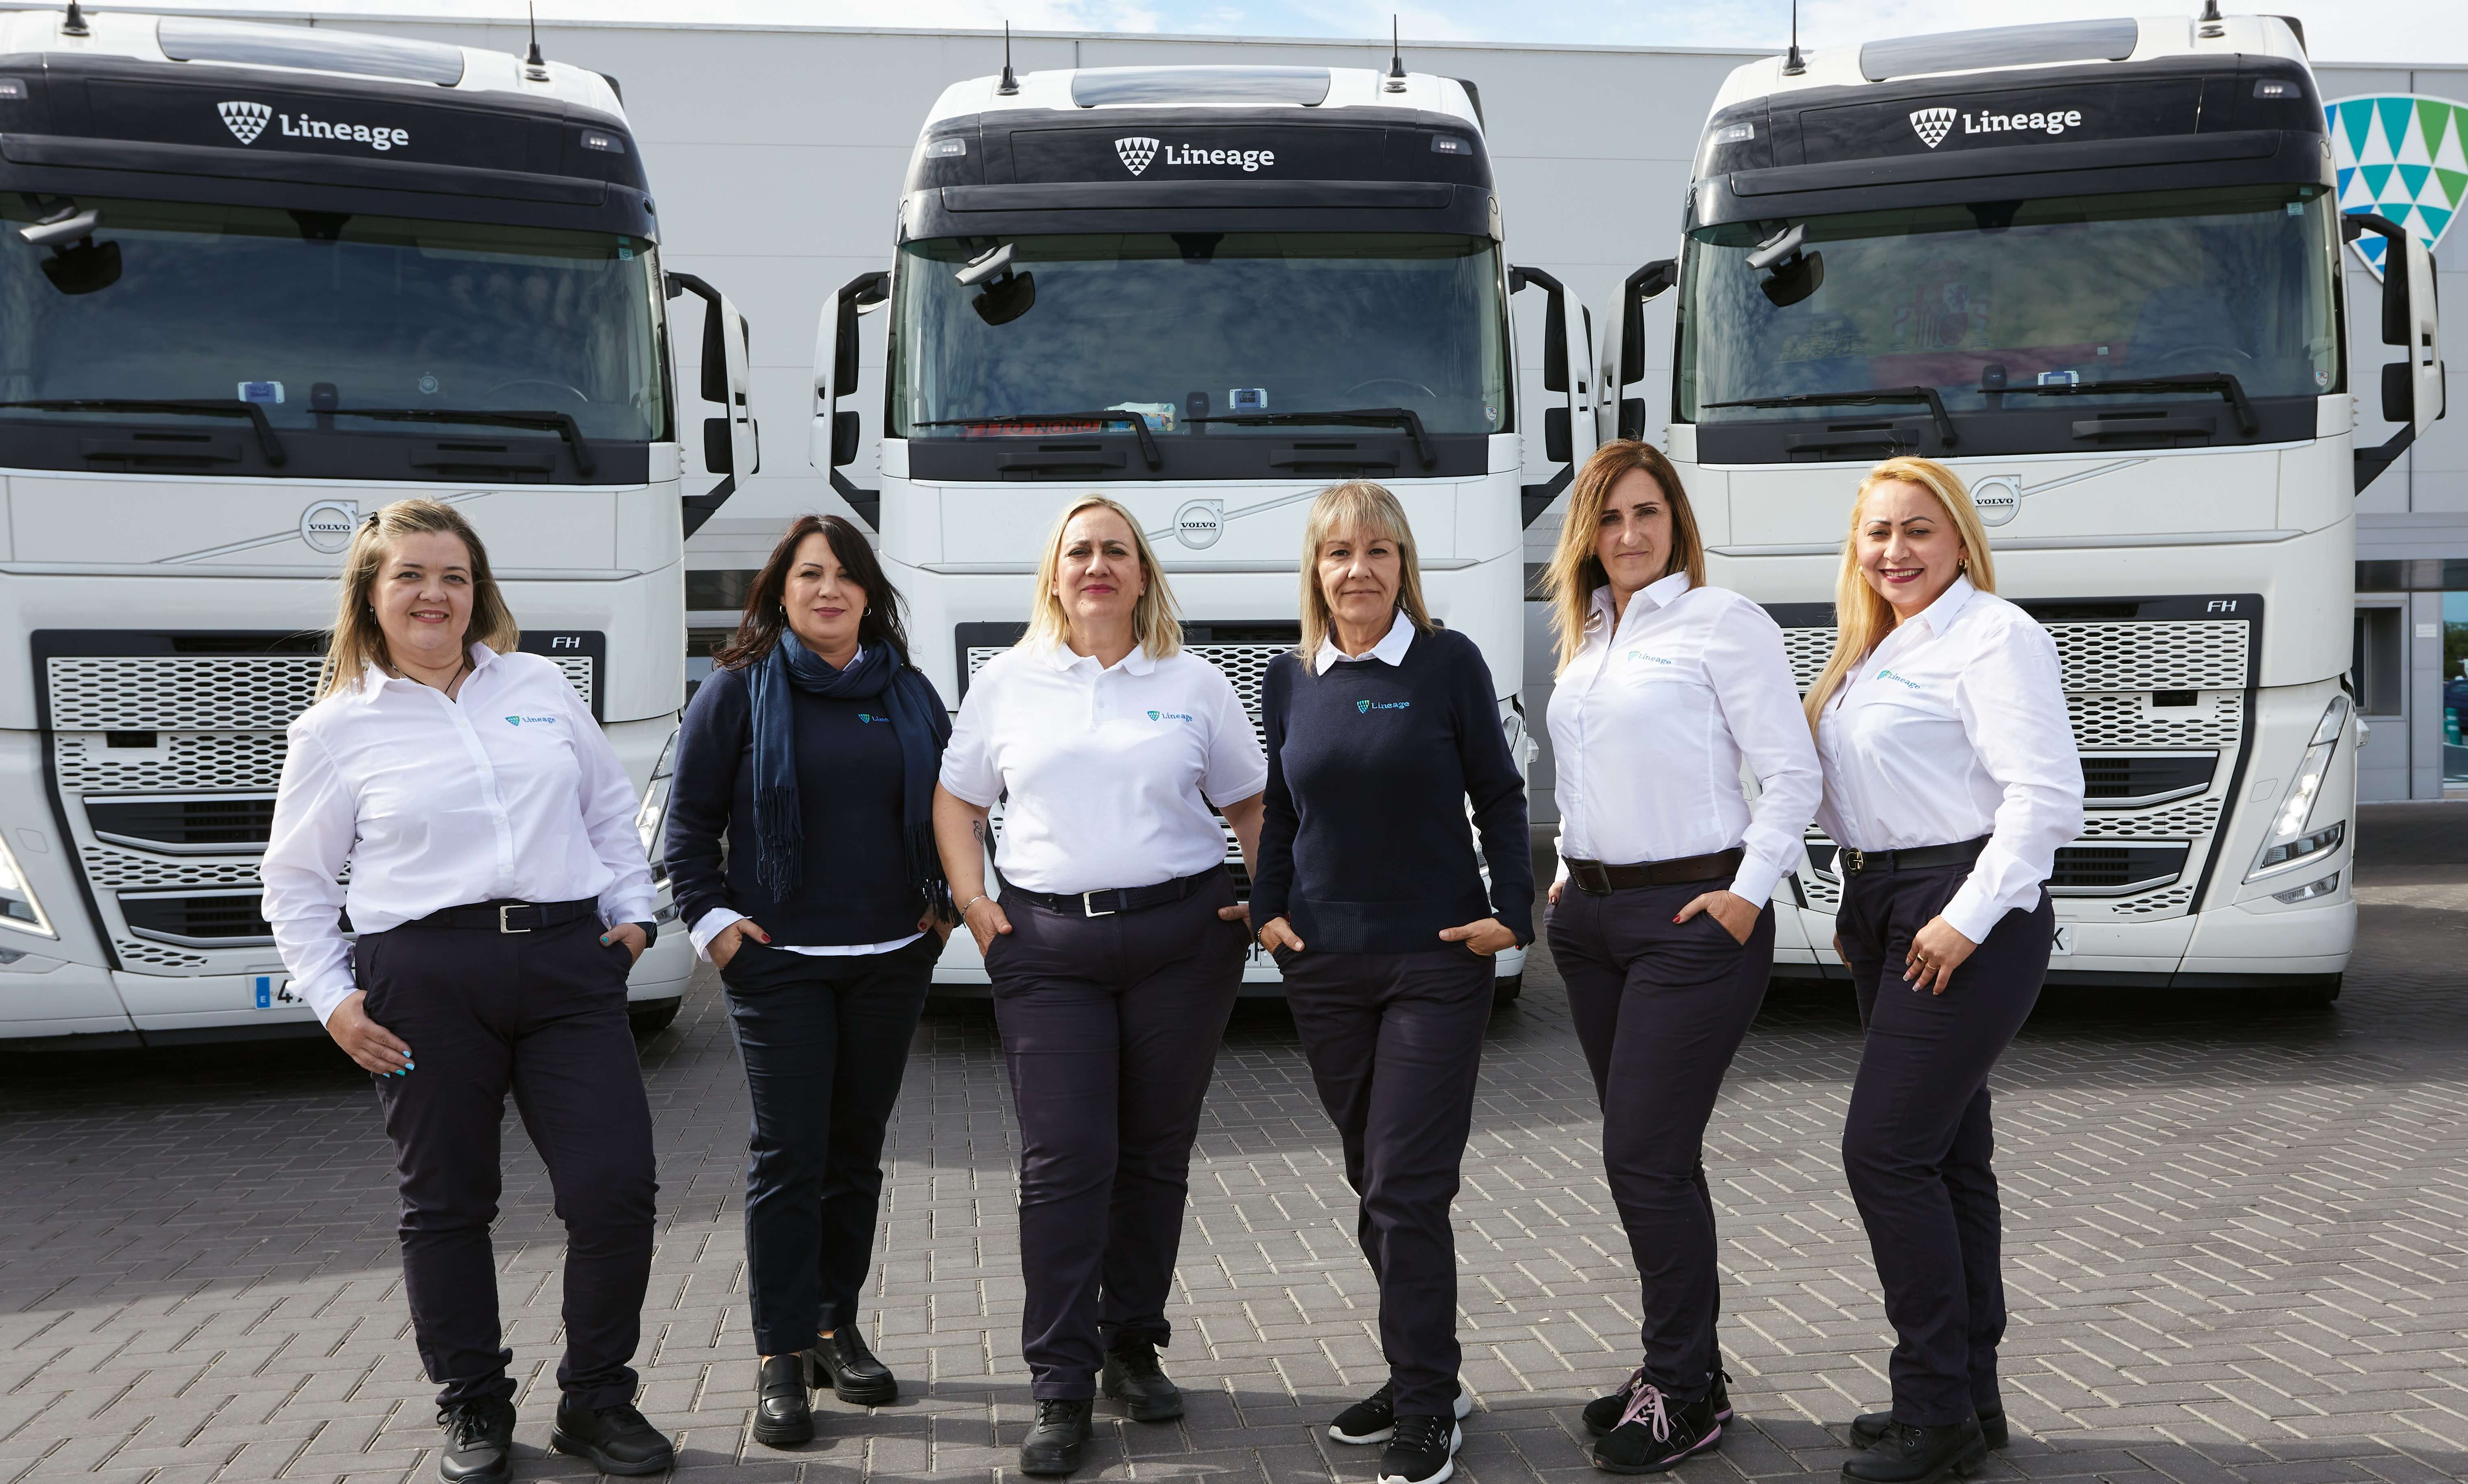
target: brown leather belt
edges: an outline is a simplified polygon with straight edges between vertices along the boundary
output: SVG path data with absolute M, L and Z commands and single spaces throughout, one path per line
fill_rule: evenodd
M 1739 846 L 1722 852 L 1662 861 L 1608 865 L 1598 861 L 1567 859 L 1570 881 L 1588 896 L 1607 896 L 1617 890 L 1692 884 L 1734 878 L 1746 853 Z

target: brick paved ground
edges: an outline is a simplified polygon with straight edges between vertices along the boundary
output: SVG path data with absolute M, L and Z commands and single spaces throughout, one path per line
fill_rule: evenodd
M 2005 1388 L 2020 1436 L 1991 1475 L 2255 1484 L 2468 1477 L 2468 870 L 2411 864 L 2372 878 L 2357 970 L 2334 1012 L 2062 1000 L 2044 1007 L 1997 1078 L 2013 1305 Z M 0 1062 L 0 1480 L 429 1479 L 436 1438 L 398 1283 L 387 1156 L 365 1081 L 318 1045 Z M 822 1438 L 795 1453 L 759 1449 L 744 1434 L 753 1391 L 738 1207 L 744 1095 L 717 1000 L 705 989 L 644 1057 L 660 1129 L 663 1224 L 643 1353 L 647 1411 L 680 1438 L 683 1476 L 720 1479 L 983 1478 L 1009 1469 L 1025 1416 L 1009 1116 L 984 1013 L 937 1013 L 921 1031 L 890 1149 L 887 1242 L 869 1326 L 909 1398 L 870 1417 L 824 1399 Z M 1088 1477 L 1369 1480 L 1377 1452 L 1329 1444 L 1324 1420 L 1382 1378 L 1348 1192 L 1282 1013 L 1246 1006 L 1228 1039 L 1200 1142 L 1170 1365 L 1193 1399 L 1178 1427 L 1105 1421 Z M 1468 1379 L 1479 1398 L 1461 1465 L 1474 1481 L 1587 1478 L 1576 1408 L 1625 1372 L 1634 1343 L 1633 1281 L 1602 1181 L 1588 1088 L 1547 963 L 1495 1027 L 1458 1219 Z M 1728 1364 L 1743 1423 L 1682 1480 L 1832 1473 L 1845 1454 L 1840 1423 L 1885 1397 L 1885 1328 L 1834 1149 L 1859 1040 L 1838 997 L 1797 993 L 1772 998 L 1733 1071 L 1707 1153 L 1724 1216 Z M 560 1245 L 541 1170 L 515 1131 L 498 1244 L 523 1391 L 520 1477 L 574 1477 L 569 1462 L 546 1453 Z

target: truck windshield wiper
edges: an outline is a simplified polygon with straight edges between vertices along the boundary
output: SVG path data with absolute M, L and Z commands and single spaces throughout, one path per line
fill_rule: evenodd
M 54 399 L 0 401 L 0 408 L 16 408 L 39 411 L 161 412 L 199 416 L 245 419 L 252 423 L 263 455 L 269 467 L 284 467 L 287 456 L 260 404 L 235 400 L 198 399 Z
M 579 473 L 586 479 L 596 475 L 596 465 L 583 438 L 579 425 L 570 414 L 553 411 L 499 411 L 415 408 L 336 408 L 321 410 L 321 415 L 360 418 L 380 421 L 495 425 L 555 431 L 569 447 Z
M 1706 409 L 1727 407 L 1769 408 L 1837 405 L 1866 405 L 1899 402 L 1924 402 L 1929 408 L 1942 445 L 1950 448 L 1957 444 L 1956 430 L 1934 388 L 1914 385 L 1854 391 L 1801 393 L 1705 403 Z
M 1023 414 L 922 421 L 910 424 L 920 427 L 965 426 L 1037 426 L 1044 424 L 1087 422 L 1104 425 L 1126 422 L 1131 425 L 1144 461 L 1151 471 L 1162 468 L 1162 454 L 1142 414 L 1115 410 L 1040 414 Z
M 2259 435 L 2258 418 L 2238 377 L 2225 372 L 2066 383 L 2047 383 L 1998 389 L 2008 395 L 2129 395 L 2178 392 L 2218 392 L 2231 405 L 2241 431 L 2248 439 Z
M 1192 423 L 1217 423 L 1256 426 L 1302 426 L 1324 425 L 1390 426 L 1405 428 L 1411 438 L 1421 463 L 1428 468 L 1437 464 L 1436 450 L 1418 414 L 1402 406 L 1322 412 L 1268 412 L 1224 414 L 1185 419 Z

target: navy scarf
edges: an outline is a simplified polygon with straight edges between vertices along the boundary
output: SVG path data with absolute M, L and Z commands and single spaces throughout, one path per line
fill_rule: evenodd
M 769 654 L 747 668 L 757 841 L 757 880 L 778 901 L 786 902 L 802 883 L 804 856 L 790 688 L 839 700 L 881 699 L 903 756 L 903 843 L 908 880 L 932 913 L 948 921 L 954 915 L 932 833 L 931 800 L 950 722 L 931 683 L 882 642 L 866 648 L 848 669 L 835 669 L 790 632 L 783 632 Z

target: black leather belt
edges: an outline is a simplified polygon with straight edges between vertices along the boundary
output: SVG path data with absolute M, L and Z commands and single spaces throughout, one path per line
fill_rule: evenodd
M 1941 845 L 1864 853 L 1847 846 L 1840 847 L 1837 857 L 1840 871 L 1846 876 L 1970 864 L 1982 853 L 1990 837 L 1985 836 L 1969 841 Z
M 504 934 L 519 934 L 560 925 L 587 916 L 597 917 L 598 903 L 595 898 L 569 902 L 537 903 L 511 900 L 446 908 L 402 925 L 411 926 L 491 930 Z
M 1567 859 L 1570 879 L 1581 891 L 1591 896 L 1607 896 L 1617 890 L 1689 884 L 1734 878 L 1744 857 L 1744 848 L 1735 847 L 1721 852 L 1662 861 L 1610 865 L 1598 861 Z
M 1093 918 L 1139 910 L 1183 901 L 1224 873 L 1221 864 L 1193 875 L 1144 887 L 1103 889 L 1074 894 L 1040 893 L 1003 881 L 1001 901 L 1020 900 L 1054 912 Z

